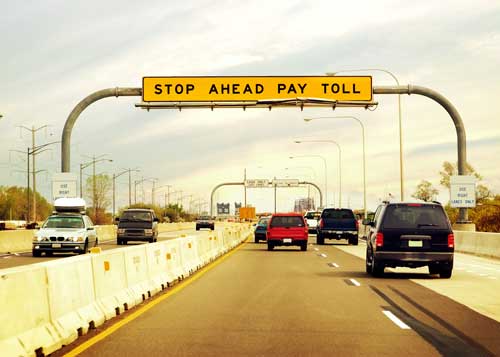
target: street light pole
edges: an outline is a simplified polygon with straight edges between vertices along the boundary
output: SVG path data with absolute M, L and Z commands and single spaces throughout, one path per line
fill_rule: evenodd
M 328 185 L 327 178 L 327 163 L 326 159 L 322 156 L 318 155 L 295 155 L 297 156 L 292 156 L 288 157 L 291 159 L 298 158 L 304 158 L 313 157 L 322 159 L 324 164 L 325 176 L 325 207 L 329 206 L 328 205 L 328 200 L 327 189 Z
M 339 152 L 339 209 L 341 206 L 341 201 L 342 183 L 341 176 L 342 178 L 341 169 L 341 150 L 340 145 L 336 142 L 332 140 L 295 140 L 294 142 L 298 144 L 303 143 L 325 142 L 326 142 L 335 144 L 338 148 Z M 325 171 L 326 169 L 326 159 L 324 159 L 325 163 Z M 328 205 L 327 197 L 326 198 L 326 205 Z M 327 192 L 326 194 L 325 192 L 325 196 L 327 196 Z
M 322 117 L 304 118 L 304 122 L 310 122 L 311 120 L 324 119 L 332 119 L 339 118 L 337 119 L 350 118 L 356 120 L 360 124 L 362 133 L 362 144 L 363 164 L 363 198 L 364 216 L 365 220 L 367 218 L 367 214 L 366 191 L 366 162 L 365 139 L 365 129 L 364 125 L 362 121 L 356 117 L 352 116 L 333 116 L 331 117 Z
M 129 179 L 129 207 L 131 204 L 131 171 L 136 171 L 136 172 L 140 171 L 136 168 L 137 169 L 131 169 L 129 168 L 117 174 L 113 174 L 113 205 L 112 203 L 113 209 L 112 213 L 113 221 L 114 221 L 115 214 L 116 198 L 116 182 L 115 184 L 116 179 L 124 174 L 128 173 Z
M 400 168 L 400 193 L 401 201 L 404 201 L 404 176 L 403 151 L 402 124 L 401 101 L 401 94 L 398 94 L 398 112 L 399 134 Z M 385 73 L 391 76 L 395 81 L 399 88 L 399 81 L 395 75 L 391 72 L 385 69 L 370 68 L 372 69 L 364 69 L 344 70 L 333 72 L 329 72 L 325 75 L 334 76 L 339 73 L 346 72 L 358 72 L 377 71 Z

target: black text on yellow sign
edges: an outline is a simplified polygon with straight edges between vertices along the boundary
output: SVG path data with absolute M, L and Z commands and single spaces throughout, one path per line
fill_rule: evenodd
M 313 98 L 342 101 L 372 101 L 372 76 L 296 76 L 276 77 L 272 76 L 266 77 L 247 76 L 243 77 L 143 77 L 143 101 L 148 102 L 213 102 L 236 101 L 253 101 L 277 99 L 304 98 Z

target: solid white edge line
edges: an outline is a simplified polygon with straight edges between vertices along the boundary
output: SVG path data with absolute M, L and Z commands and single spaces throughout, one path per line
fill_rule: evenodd
M 411 328 L 397 317 L 391 312 L 386 310 L 383 310 L 384 315 L 385 315 L 395 324 L 402 329 L 411 329 Z
M 351 282 L 356 286 L 361 286 L 361 284 L 357 281 L 354 279 L 350 279 Z

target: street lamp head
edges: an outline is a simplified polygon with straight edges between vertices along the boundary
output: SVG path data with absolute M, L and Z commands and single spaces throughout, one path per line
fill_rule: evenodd
M 298 140 L 294 140 L 294 143 L 300 144 L 302 141 Z
M 313 120 L 312 118 L 304 118 L 302 119 L 306 122 L 309 122 Z
M 326 72 L 325 75 L 328 76 L 335 76 L 339 73 L 337 72 Z
M 289 159 L 294 159 L 294 156 L 290 156 Z

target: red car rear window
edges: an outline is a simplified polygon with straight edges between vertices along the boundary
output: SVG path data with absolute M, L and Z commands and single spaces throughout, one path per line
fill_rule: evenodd
M 302 217 L 300 216 L 276 216 L 272 218 L 270 226 L 271 228 L 278 227 L 304 227 L 304 221 Z

